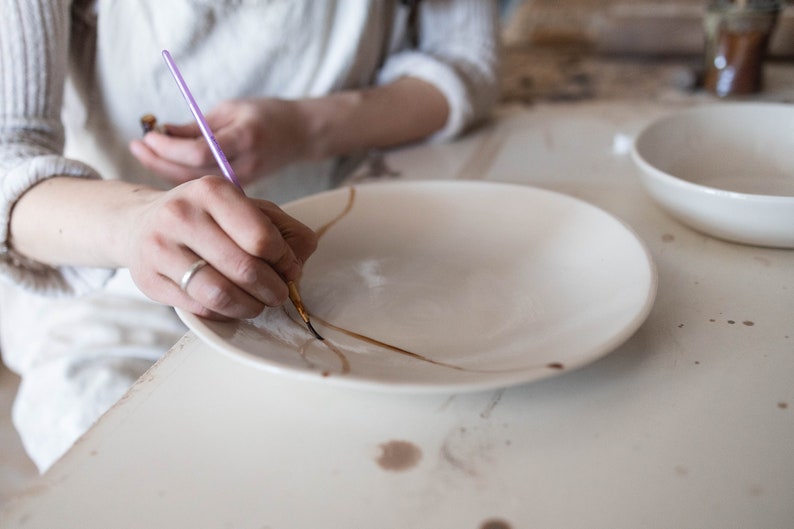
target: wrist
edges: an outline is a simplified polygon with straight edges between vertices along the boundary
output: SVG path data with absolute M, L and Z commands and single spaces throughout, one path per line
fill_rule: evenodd
M 365 148 L 366 144 L 357 145 L 355 137 L 356 132 L 355 115 L 356 110 L 361 104 L 363 97 L 360 91 L 345 91 L 318 98 L 304 99 L 295 101 L 298 113 L 303 124 L 306 137 L 302 158 L 307 160 L 316 161 L 339 155 L 348 153 L 359 148 Z
M 39 183 L 26 192 L 15 204 L 10 223 L 10 242 L 15 251 L 29 259 L 53 266 L 68 265 L 108 268 L 124 267 L 128 262 L 130 233 L 140 222 L 140 210 L 136 205 L 143 205 L 155 191 L 117 181 L 85 179 L 66 176 L 56 176 Z
M 386 85 L 333 93 L 324 97 L 295 101 L 299 118 L 303 124 L 306 138 L 303 159 L 316 160 L 374 148 L 387 148 L 420 140 L 441 129 L 447 121 L 449 114 L 449 106 L 444 95 L 432 85 L 417 78 L 405 77 Z
M 108 238 L 103 242 L 109 253 L 106 257 L 114 268 L 127 268 L 135 261 L 136 255 L 139 250 L 140 232 L 146 229 L 147 212 L 165 192 L 156 189 L 120 182 L 113 182 L 120 187 L 113 195 L 117 214 L 110 217 L 112 221 L 108 223 L 108 229 L 103 232 Z

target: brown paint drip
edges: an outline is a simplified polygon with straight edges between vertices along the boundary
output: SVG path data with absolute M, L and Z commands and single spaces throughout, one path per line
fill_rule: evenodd
M 421 459 L 422 455 L 420 448 L 411 442 L 400 440 L 394 440 L 380 445 L 381 453 L 377 460 L 378 465 L 383 469 L 388 471 L 399 472 L 408 470 L 416 466 Z
M 337 331 L 355 339 L 374 345 L 378 346 L 403 355 L 436 365 L 462 371 L 468 371 L 465 368 L 458 366 L 434 360 L 423 355 L 413 352 L 401 348 L 353 331 L 339 327 L 315 316 L 313 318 L 324 326 Z
M 511 529 L 511 526 L 506 521 L 499 519 L 491 519 L 493 520 L 488 520 L 483 523 L 480 527 L 480 529 Z
M 349 361 L 347 357 L 339 348 L 332 344 L 329 340 L 325 339 L 321 341 L 313 337 L 308 340 L 299 346 L 298 352 L 307 364 L 312 368 L 316 367 L 308 358 L 307 351 L 312 344 L 319 343 L 323 345 L 338 357 L 341 365 L 340 371 L 343 375 L 349 373 L 351 369 Z M 285 313 L 291 320 L 297 324 L 301 324 L 302 320 L 300 321 L 293 318 L 286 309 L 282 307 Z M 328 377 L 331 373 L 326 370 L 322 372 L 322 377 Z
M 314 322 L 358 340 L 371 344 L 408 357 L 442 367 L 466 372 L 495 374 L 516 371 L 516 369 L 492 370 L 482 370 L 466 368 L 456 365 L 434 360 L 424 355 L 404 349 L 399 347 L 333 324 L 306 310 L 308 314 Z M 356 189 L 352 185 L 349 189 L 348 200 L 343 210 L 335 217 L 315 231 L 318 240 L 322 238 L 331 228 L 351 212 L 356 198 Z M 326 337 L 321 343 L 339 358 L 341 365 L 341 373 L 346 374 L 350 372 L 350 363 L 344 352 Z M 549 363 L 546 367 L 551 369 L 560 370 L 564 369 L 564 365 L 560 363 Z M 302 356 L 306 358 L 305 352 L 308 344 L 304 344 L 299 351 Z M 321 374 L 325 377 L 330 375 L 329 371 L 325 371 Z
M 326 346 L 338 358 L 341 365 L 340 372 L 344 374 L 350 373 L 350 363 L 344 353 L 330 343 L 326 343 L 326 339 L 321 341 L 313 337 L 300 344 L 298 348 L 298 352 L 309 367 L 313 369 L 317 367 L 309 358 L 308 351 L 313 344 L 318 342 Z M 284 313 L 294 322 L 299 325 L 302 323 L 297 320 L 293 319 L 285 309 Z M 326 370 L 322 373 L 324 377 L 331 376 L 331 372 Z
M 324 346 L 334 353 L 339 359 L 341 364 L 341 373 L 345 374 L 349 373 L 351 369 L 349 361 L 347 357 L 341 350 L 331 343 L 326 339 L 321 342 Z
M 349 189 L 348 201 L 342 212 L 327 223 L 316 230 L 315 233 L 318 240 L 324 236 L 327 231 L 346 216 L 351 211 L 355 201 L 356 195 L 356 188 L 351 186 Z

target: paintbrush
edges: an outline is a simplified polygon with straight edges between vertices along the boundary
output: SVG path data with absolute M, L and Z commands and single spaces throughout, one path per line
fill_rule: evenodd
M 163 50 L 162 55 L 193 115 L 211 151 L 223 174 L 231 182 L 243 193 L 245 193 L 225 155 L 219 145 L 193 96 L 184 80 L 171 55 L 167 50 Z M 312 326 L 308 313 L 303 304 L 296 285 L 293 280 L 288 282 L 289 298 L 307 327 L 318 340 L 325 340 Z

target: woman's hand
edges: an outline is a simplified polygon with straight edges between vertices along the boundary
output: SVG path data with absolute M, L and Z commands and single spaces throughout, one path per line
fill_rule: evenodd
M 309 137 L 308 124 L 299 103 L 273 98 L 225 101 L 204 116 L 240 182 L 244 184 L 307 156 Z M 198 126 L 194 122 L 183 125 L 166 124 L 163 132 L 152 131 L 146 134 L 143 139 L 133 141 L 130 145 L 131 152 L 147 168 L 175 184 L 182 183 L 209 174 L 220 174 L 218 166 Z
M 271 202 L 246 198 L 236 187 L 221 177 L 206 176 L 164 192 L 150 192 L 129 218 L 136 219 L 124 259 L 136 283 L 145 294 L 155 300 L 209 318 L 245 318 L 257 316 L 266 306 L 278 306 L 288 298 L 287 281 L 298 279 L 304 262 L 316 248 L 316 238 L 312 230 L 289 216 Z M 199 269 L 183 291 L 179 286 L 182 276 L 200 258 L 209 264 Z
M 93 180 L 62 176 L 48 179 L 32 187 L 17 201 L 11 217 L 9 242 L 14 251 L 30 259 L 53 266 L 69 265 L 109 268 L 128 268 L 139 288 L 153 300 L 208 317 L 221 318 L 255 317 L 265 306 L 280 305 L 288 296 L 287 281 L 299 279 L 303 264 L 317 246 L 314 232 L 270 202 L 248 198 L 223 177 L 205 176 L 165 192 L 115 180 Z M 200 258 L 209 263 L 197 271 L 183 292 L 180 283 L 187 270 Z
M 431 84 L 416 78 L 403 77 L 387 85 L 337 92 L 322 97 L 288 100 L 269 98 L 225 101 L 204 116 L 240 182 L 244 184 L 273 172 L 290 163 L 302 160 L 317 160 L 373 148 L 386 148 L 420 140 L 440 129 L 447 121 L 449 108 L 444 95 Z M 221 174 L 211 152 L 197 125 L 191 123 L 183 125 L 165 125 L 165 132 L 148 132 L 142 140 L 131 141 L 130 150 L 146 168 L 174 183 L 182 183 L 207 174 Z

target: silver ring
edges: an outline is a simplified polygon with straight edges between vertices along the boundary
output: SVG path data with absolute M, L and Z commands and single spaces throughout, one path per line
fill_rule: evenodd
M 185 292 L 187 288 L 189 283 L 198 271 L 202 268 L 208 264 L 204 259 L 199 259 L 191 264 L 191 265 L 184 274 L 181 279 L 179 285 L 181 290 Z

